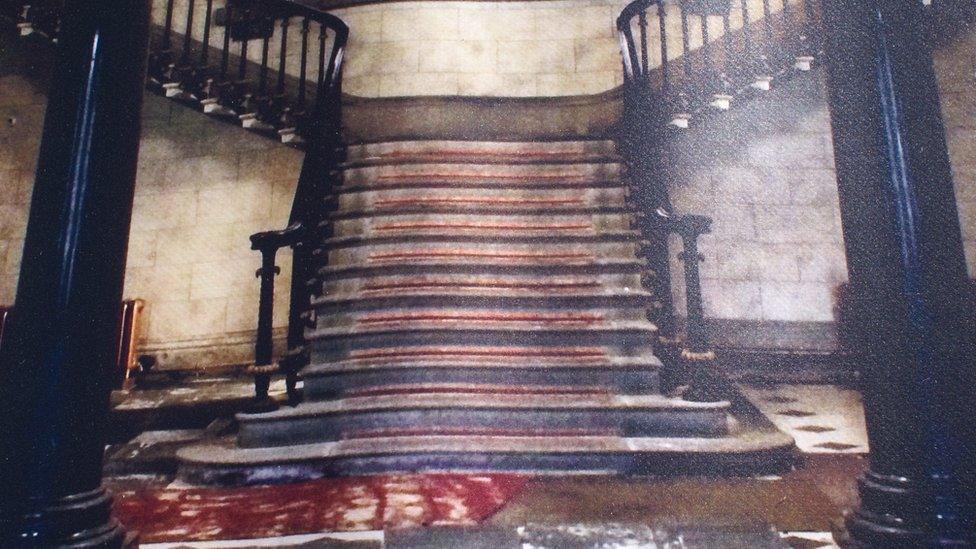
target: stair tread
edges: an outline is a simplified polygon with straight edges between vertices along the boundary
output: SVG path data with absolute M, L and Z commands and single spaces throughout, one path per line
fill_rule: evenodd
M 592 267 L 609 266 L 642 267 L 646 265 L 646 261 L 636 258 L 632 260 L 608 259 L 599 258 L 594 260 L 580 261 L 563 261 L 554 264 L 548 261 L 523 261 L 518 263 L 506 262 L 493 262 L 487 261 L 479 262 L 467 260 L 417 260 L 401 266 L 430 269 L 430 272 L 437 272 L 437 268 L 466 267 L 472 267 L 484 269 L 495 267 L 502 269 L 509 269 L 513 267 L 520 269 L 533 266 L 550 268 L 563 267 Z M 390 263 L 351 263 L 343 266 L 327 265 L 320 269 L 320 273 L 327 274 L 355 270 L 362 270 L 389 267 Z M 516 272 L 525 273 L 520 270 Z
M 780 432 L 750 431 L 726 436 L 699 437 L 543 436 L 429 435 L 349 439 L 332 442 L 261 448 L 238 448 L 233 438 L 180 449 L 176 455 L 185 463 L 207 465 L 253 465 L 297 462 L 360 456 L 447 453 L 497 454 L 575 454 L 582 453 L 619 454 L 656 453 L 671 454 L 688 453 L 692 454 L 717 453 L 734 454 L 793 447 L 793 438 Z
M 461 308 L 467 303 L 477 304 L 478 300 L 485 300 L 502 305 L 508 302 L 514 305 L 520 302 L 529 304 L 543 299 L 564 306 L 588 300 L 613 301 L 613 307 L 646 308 L 653 296 L 650 292 L 639 290 L 628 292 L 612 291 L 583 293 L 578 291 L 555 290 L 550 292 L 517 292 L 509 287 L 498 287 L 494 293 L 482 287 L 472 286 L 465 290 L 462 282 L 459 288 L 444 288 L 438 291 L 433 291 L 428 288 L 413 289 L 405 288 L 392 288 L 386 293 L 368 290 L 361 290 L 354 293 L 339 293 L 313 298 L 310 304 L 314 307 L 328 305 L 356 303 L 363 305 L 370 303 L 392 302 L 408 299 L 412 300 L 453 298 L 459 300 L 455 303 Z M 385 305 L 382 309 L 396 309 L 397 305 Z
M 548 217 L 572 215 L 633 214 L 633 209 L 625 205 L 608 206 L 604 205 L 578 205 L 539 207 L 534 205 L 525 207 L 511 206 L 491 206 L 477 205 L 473 206 L 455 205 L 415 205 L 399 208 L 389 208 L 343 209 L 328 213 L 328 219 L 341 220 L 353 218 L 364 218 L 391 217 L 424 214 L 457 214 L 483 216 L 513 216 L 524 217 L 529 216 Z
M 454 333 L 503 332 L 511 334 L 520 333 L 537 333 L 541 334 L 560 333 L 593 333 L 610 334 L 616 332 L 644 332 L 653 333 L 657 331 L 657 327 L 649 321 L 609 321 L 599 325 L 576 325 L 569 323 L 565 325 L 540 325 L 527 323 L 501 322 L 491 324 L 483 320 L 453 321 L 442 323 L 405 322 L 392 325 L 371 325 L 355 324 L 336 327 L 312 329 L 306 332 L 306 338 L 310 340 L 362 335 L 367 335 L 427 332 Z
M 472 224 L 468 230 L 478 230 L 477 234 L 458 234 L 458 227 L 449 226 L 441 228 L 429 223 L 429 229 L 425 231 L 423 226 L 414 228 L 414 232 L 401 232 L 377 235 L 353 235 L 332 237 L 322 241 L 322 247 L 329 249 L 337 249 L 347 247 L 402 243 L 560 243 L 611 243 L 640 241 L 642 237 L 639 231 L 628 230 L 595 231 L 576 234 L 557 231 L 534 230 L 528 235 L 512 234 L 511 230 L 485 230 Z M 532 225 L 525 225 L 529 230 Z
M 357 157 L 367 153 L 382 154 L 391 152 L 416 150 L 439 151 L 467 151 L 479 149 L 483 151 L 504 152 L 508 154 L 534 150 L 556 152 L 579 151 L 591 151 L 616 152 L 616 144 L 613 140 L 603 139 L 587 139 L 544 141 L 505 141 L 438 139 L 420 140 L 406 139 L 352 144 L 347 146 L 347 156 Z
M 642 357 L 607 357 L 599 360 L 575 362 L 567 360 L 549 362 L 538 358 L 519 357 L 517 361 L 507 362 L 497 357 L 487 357 L 483 360 L 461 360 L 444 358 L 440 360 L 419 360 L 407 358 L 384 358 L 373 361 L 352 358 L 310 365 L 303 369 L 303 376 L 323 374 L 391 369 L 434 368 L 507 369 L 515 371 L 530 369 L 571 369 L 575 370 L 594 369 L 619 369 L 624 370 L 640 368 L 649 369 L 656 369 L 660 367 L 660 360 L 653 356 Z
M 448 157 L 453 164 L 469 164 L 482 165 L 487 164 L 510 165 L 548 165 L 606 163 L 619 163 L 623 161 L 619 154 L 602 152 L 549 152 L 529 153 L 494 153 L 470 151 L 444 152 L 418 152 L 404 152 L 396 155 L 390 154 L 353 158 L 340 163 L 340 167 L 349 169 L 363 167 L 417 164 L 429 164 L 433 160 L 443 160 Z
M 275 421 L 279 419 L 373 411 L 398 411 L 410 409 L 468 409 L 555 410 L 651 410 L 698 411 L 723 410 L 729 407 L 729 402 L 702 403 L 680 400 L 659 395 L 628 395 L 571 393 L 565 394 L 496 394 L 422 392 L 413 393 L 347 397 L 333 400 L 308 401 L 297 407 L 284 407 L 272 412 L 260 414 L 238 414 L 238 420 L 245 423 Z
M 453 189 L 476 190 L 488 189 L 507 190 L 589 190 L 612 189 L 623 188 L 627 186 L 620 178 L 612 179 L 595 178 L 577 181 L 525 180 L 488 180 L 441 177 L 435 180 L 419 178 L 409 180 L 363 183 L 355 183 L 343 182 L 335 186 L 332 192 L 336 195 L 342 195 L 352 193 L 390 190 L 399 189 Z

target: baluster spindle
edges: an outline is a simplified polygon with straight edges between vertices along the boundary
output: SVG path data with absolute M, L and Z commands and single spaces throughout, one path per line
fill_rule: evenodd
M 287 45 L 290 17 L 285 16 L 280 23 L 281 32 L 278 73 L 275 93 L 280 96 L 284 94 L 285 90 L 286 65 L 287 55 Z
M 245 37 L 241 42 L 239 49 L 238 78 L 239 81 L 245 81 L 247 74 L 247 66 L 248 60 L 247 56 L 249 39 L 248 41 Z
M 722 15 L 723 33 L 722 39 L 723 41 L 723 71 L 728 73 L 733 60 L 732 44 L 731 11 L 729 10 Z
M 308 50 L 309 49 L 308 38 L 310 30 L 310 19 L 306 16 L 303 21 L 302 26 L 302 40 L 300 60 L 299 85 L 298 96 L 298 104 L 304 108 L 305 103 L 307 80 L 307 72 Z
M 772 16 L 770 0 L 763 0 L 763 29 L 766 36 L 766 44 L 767 48 L 773 44 L 773 35 Z
M 326 31 L 325 26 L 320 24 L 319 27 L 319 57 L 317 77 L 316 96 L 316 103 L 321 102 L 324 98 L 323 86 L 325 79 L 325 69 L 326 59 L 325 50 L 327 34 Z
M 712 58 L 712 49 L 708 24 L 708 17 L 704 12 L 698 15 L 700 22 L 700 31 L 702 40 L 703 76 L 707 86 L 709 86 L 714 79 L 714 61 Z
M 752 53 L 752 43 L 750 19 L 750 15 L 748 5 L 748 0 L 740 0 L 742 19 L 743 53 L 747 62 L 751 62 Z
M 175 0 L 167 0 L 166 15 L 165 13 L 164 28 L 162 42 L 162 50 L 169 50 L 171 45 L 172 24 L 174 12 L 174 6 Z
M 692 77 L 692 69 L 690 55 L 690 38 L 688 16 L 683 7 L 679 7 L 681 20 L 682 48 L 682 56 L 684 75 L 683 79 L 686 83 L 690 81 Z
M 667 32 L 666 17 L 666 11 L 663 4 L 658 3 L 656 7 L 659 23 L 661 60 L 662 66 L 662 91 L 665 96 L 670 92 L 670 65 L 668 57 Z
M 199 61 L 201 67 L 206 67 L 208 61 L 210 45 L 212 12 L 213 4 L 213 0 L 206 0 L 204 17 L 202 43 Z
M 331 51 L 329 58 L 324 81 L 330 86 L 338 80 L 339 76 L 333 73 L 339 63 L 337 58 L 340 53 L 340 48 L 333 47 L 330 51 Z
M 187 12 L 185 24 L 185 31 L 181 54 L 181 64 L 187 65 L 190 57 L 191 43 L 193 31 L 193 24 L 195 12 L 195 0 L 187 0 Z
M 221 80 L 226 81 L 228 78 L 231 31 L 231 26 L 233 19 L 232 5 L 227 2 L 225 9 L 225 15 L 226 19 L 224 28 L 223 29 L 223 42 L 221 56 L 220 74 Z
M 639 13 L 638 20 L 639 32 L 640 30 L 641 72 L 642 78 L 646 80 L 648 76 L 649 72 L 648 47 L 647 42 L 647 29 L 648 25 L 647 20 L 646 10 L 642 9 Z
M 265 36 L 262 40 L 261 67 L 259 75 L 259 90 L 261 95 L 265 95 L 267 92 L 267 85 L 269 69 L 268 65 L 269 57 L 270 36 Z

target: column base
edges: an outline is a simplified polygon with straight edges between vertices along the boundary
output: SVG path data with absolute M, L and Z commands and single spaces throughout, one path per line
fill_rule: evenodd
M 861 500 L 860 508 L 851 513 L 845 520 L 849 541 L 845 546 L 856 548 L 970 547 L 976 544 L 976 535 L 970 518 L 959 514 L 966 512 L 966 503 L 960 485 L 954 482 L 942 482 L 937 485 L 923 486 L 907 479 L 868 472 L 858 479 L 858 489 Z M 946 499 L 953 498 L 957 503 L 955 509 L 937 510 L 932 501 L 941 497 Z
M 6 547 L 58 547 L 111 549 L 136 546 L 134 536 L 128 536 L 122 526 L 111 515 L 112 496 L 103 488 L 44 502 L 31 502 L 14 516 L 4 520 L 11 530 L 3 533 L 6 540 L 2 545 Z

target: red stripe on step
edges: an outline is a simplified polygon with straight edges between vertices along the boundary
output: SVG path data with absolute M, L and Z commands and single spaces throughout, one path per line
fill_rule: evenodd
M 344 439 L 361 439 L 406 436 L 457 436 L 461 437 L 476 436 L 522 436 L 526 437 L 537 436 L 621 436 L 622 432 L 616 429 L 586 429 L 582 428 L 574 429 L 507 429 L 486 427 L 482 428 L 472 427 L 431 427 L 429 428 L 377 429 L 343 431 L 340 436 Z
M 452 179 L 458 178 L 475 179 L 486 179 L 490 180 L 501 179 L 526 180 L 593 180 L 592 176 L 577 174 L 497 174 L 467 173 L 410 173 L 406 174 L 379 175 L 376 179 L 383 180 L 407 180 L 421 178 L 427 179 L 431 178 Z
M 518 151 L 507 152 L 470 150 L 456 150 L 428 151 L 417 152 L 401 151 L 397 151 L 379 154 L 380 157 L 427 157 L 454 156 L 477 156 L 500 157 L 532 158 L 537 157 L 541 158 L 562 157 L 576 158 L 582 156 L 600 156 L 600 153 L 589 153 L 581 151 L 528 152 Z
M 441 251 L 434 251 L 422 252 L 401 252 L 381 254 L 370 254 L 368 258 L 371 261 L 384 261 L 406 259 L 463 257 L 511 260 L 526 259 L 549 259 L 553 260 L 578 259 L 592 259 L 593 255 L 580 253 L 564 254 L 529 253 L 504 253 L 482 252 L 463 252 L 447 250 Z
M 584 202 L 580 199 L 514 199 L 492 198 L 481 199 L 477 198 L 433 198 L 399 199 L 395 200 L 389 199 L 380 200 L 376 201 L 376 206 L 380 207 L 385 206 L 390 206 L 394 207 L 414 205 L 457 204 L 491 204 L 544 205 L 582 204 Z
M 597 282 L 559 283 L 507 283 L 499 281 L 472 281 L 468 282 L 446 281 L 426 281 L 424 282 L 392 283 L 386 284 L 370 283 L 363 286 L 364 292 L 375 292 L 412 289 L 428 289 L 451 288 L 457 289 L 468 288 L 493 288 L 513 290 L 528 290 L 543 291 L 547 290 L 558 291 L 574 291 L 585 288 L 595 288 L 600 286 Z
M 491 322 L 534 322 L 557 323 L 588 324 L 604 320 L 604 315 L 582 314 L 548 315 L 532 314 L 502 313 L 489 314 L 479 313 L 469 314 L 455 313 L 419 313 L 415 314 L 387 315 L 368 315 L 357 318 L 355 322 L 363 324 L 375 324 L 411 321 L 469 321 L 473 320 Z
M 525 225 L 503 224 L 485 224 L 469 223 L 465 224 L 459 223 L 452 224 L 448 223 L 408 223 L 406 224 L 386 224 L 377 226 L 376 230 L 380 231 L 414 229 L 460 229 L 464 230 L 477 229 L 482 229 L 541 231 L 591 230 L 593 226 L 586 224 L 552 225 Z
M 513 347 L 481 347 L 461 348 L 457 347 L 439 348 L 401 348 L 389 350 L 353 350 L 348 357 L 355 359 L 436 356 L 486 357 L 491 358 L 505 357 L 564 358 L 606 358 L 605 350 L 598 348 L 572 348 L 556 347 L 539 349 L 535 348 Z
M 395 384 L 362 388 L 348 391 L 344 394 L 349 397 L 431 393 L 491 394 L 508 395 L 547 395 L 558 394 L 581 395 L 610 395 L 610 389 L 600 386 L 541 386 L 519 385 L 481 384 L 427 384 Z

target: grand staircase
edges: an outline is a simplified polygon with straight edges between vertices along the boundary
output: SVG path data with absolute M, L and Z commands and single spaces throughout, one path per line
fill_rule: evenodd
M 208 483 L 244 483 L 387 471 L 467 470 L 630 473 L 661 470 L 650 462 L 702 464 L 722 453 L 750 455 L 790 448 L 791 438 L 775 433 L 742 437 L 726 402 L 692 402 L 660 394 L 657 359 L 652 348 L 656 327 L 646 317 L 654 299 L 642 284 L 649 274 L 640 257 L 641 239 L 620 160 L 611 141 L 506 143 L 486 142 L 408 141 L 349 146 L 340 184 L 329 199 L 332 206 L 320 252 L 323 261 L 313 300 L 314 328 L 306 332 L 311 363 L 303 369 L 305 402 L 271 412 L 239 415 L 237 437 L 187 449 L 181 452 L 183 480 Z

